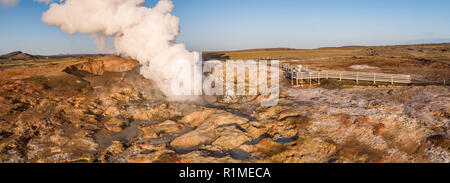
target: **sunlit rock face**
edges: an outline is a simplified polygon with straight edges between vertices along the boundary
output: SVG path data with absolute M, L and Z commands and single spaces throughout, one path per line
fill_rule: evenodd
M 106 56 L 94 59 L 78 64 L 72 65 L 74 66 L 68 67 L 65 71 L 68 73 L 80 76 L 91 75 L 95 75 L 99 76 L 104 75 L 105 72 L 124 72 L 132 70 L 132 69 L 138 65 L 138 64 L 139 63 L 134 60 L 130 59 L 126 59 L 115 56 Z
M 282 81 L 279 106 L 265 107 L 260 106 L 261 96 L 245 97 L 240 99 L 224 100 L 220 96 L 213 103 L 203 104 L 169 102 L 152 81 L 144 78 L 138 73 L 139 67 L 131 60 L 118 57 L 98 57 L 75 59 L 69 63 L 64 62 L 65 67 L 50 65 L 42 66 L 41 71 L 20 79 L 2 78 L 0 88 L 0 162 L 118 162 L 141 163 L 167 162 L 174 163 L 217 162 L 270 162 L 299 163 L 322 162 L 446 162 L 450 161 L 448 87 L 439 86 L 349 87 L 331 90 L 317 87 L 293 88 L 287 86 L 287 81 Z M 67 72 L 68 68 L 82 72 Z

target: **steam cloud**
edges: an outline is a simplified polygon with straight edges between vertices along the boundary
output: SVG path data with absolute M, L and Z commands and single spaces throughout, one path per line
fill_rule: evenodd
M 186 100 L 187 97 L 180 97 L 172 93 L 171 83 L 173 79 L 188 76 L 192 69 L 194 57 L 193 53 L 189 52 L 183 44 L 177 44 L 173 42 L 179 34 L 179 19 L 171 14 L 171 12 L 174 6 L 171 0 L 160 0 L 155 7 L 151 8 L 144 6 L 145 0 L 67 0 L 57 3 L 52 3 L 48 11 L 43 14 L 42 21 L 50 25 L 58 26 L 63 32 L 71 34 L 79 33 L 90 34 L 95 37 L 98 47 L 102 47 L 106 36 L 113 36 L 116 53 L 131 57 L 139 61 L 141 65 L 141 75 L 154 81 L 169 100 L 176 101 Z M 182 85 L 193 85 L 189 82 Z M 48 0 L 38 0 L 46 2 Z

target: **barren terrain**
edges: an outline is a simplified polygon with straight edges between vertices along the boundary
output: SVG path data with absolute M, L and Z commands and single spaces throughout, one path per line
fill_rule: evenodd
M 450 64 L 450 44 L 429 44 L 427 45 L 412 45 L 390 46 L 367 47 L 359 46 L 352 46 L 336 48 L 323 48 L 312 50 L 278 49 L 263 49 L 239 51 L 227 52 L 210 52 L 206 53 L 205 59 L 233 60 L 264 59 L 270 60 L 275 59 L 286 62 L 300 64 L 315 70 L 329 70 L 360 71 L 407 74 L 411 74 L 415 83 L 443 83 L 444 80 L 450 80 L 450 74 L 449 70 Z M 351 67 L 353 66 L 367 66 L 365 67 Z
M 280 59 L 284 62 L 297 63 L 316 69 L 333 70 L 352 70 L 405 73 L 412 73 L 414 84 L 407 86 L 375 85 L 358 86 L 332 81 L 310 87 L 292 88 L 286 79 L 281 77 L 281 93 L 279 105 L 271 107 L 260 107 L 261 96 L 208 98 L 201 104 L 168 102 L 152 82 L 139 75 L 139 65 L 134 60 L 112 56 L 83 56 L 59 58 L 41 58 L 11 59 L 4 55 L 0 62 L 0 162 L 117 162 L 144 163 L 236 162 L 331 163 L 354 162 L 450 162 L 450 88 L 442 83 L 450 78 L 450 56 L 448 52 L 450 44 L 404 46 L 323 48 L 314 50 L 275 49 L 205 53 L 205 59 Z

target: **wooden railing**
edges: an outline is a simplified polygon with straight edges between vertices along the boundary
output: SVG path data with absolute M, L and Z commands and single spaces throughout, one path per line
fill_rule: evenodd
M 378 82 L 387 82 L 392 84 L 396 83 L 409 84 L 411 83 L 411 75 L 399 74 L 376 73 L 374 72 L 369 73 L 367 72 L 362 72 L 340 71 L 315 71 L 303 66 L 299 65 L 282 64 L 281 69 L 285 71 L 285 75 L 291 79 L 291 85 L 297 84 L 295 85 L 303 84 L 306 80 L 311 84 L 313 80 L 319 83 L 321 79 L 337 79 L 341 81 L 344 80 L 355 80 L 357 85 L 361 81 L 370 81 L 375 84 Z

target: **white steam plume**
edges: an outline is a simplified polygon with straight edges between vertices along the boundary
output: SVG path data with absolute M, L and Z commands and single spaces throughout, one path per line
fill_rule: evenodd
M 113 36 L 115 48 L 117 53 L 134 58 L 141 63 L 141 74 L 145 77 L 153 80 L 167 97 L 173 101 L 185 100 L 189 97 L 178 97 L 172 93 L 171 84 L 173 79 L 181 76 L 185 76 L 192 71 L 193 59 L 193 54 L 188 51 L 183 44 L 177 44 L 173 42 L 179 34 L 179 19 L 171 14 L 171 12 L 174 6 L 171 0 L 160 0 L 155 7 L 149 8 L 144 6 L 145 0 L 66 0 L 59 3 L 52 3 L 48 11 L 43 14 L 42 21 L 48 24 L 60 27 L 62 31 L 71 34 L 78 33 L 91 34 L 94 36 Z M 104 37 L 99 37 L 96 41 L 104 40 Z M 190 82 L 182 85 L 193 85 Z

